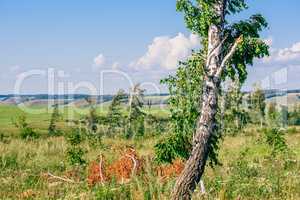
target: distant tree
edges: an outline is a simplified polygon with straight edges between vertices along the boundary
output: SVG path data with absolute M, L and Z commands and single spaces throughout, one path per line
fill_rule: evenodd
M 61 131 L 57 129 L 57 122 L 58 122 L 60 117 L 58 105 L 56 104 L 55 103 L 51 117 L 50 122 L 48 129 L 48 134 L 51 136 L 56 136 L 61 135 Z
M 152 100 L 150 99 L 147 100 L 148 112 L 150 112 L 152 105 Z
M 265 108 L 266 110 L 265 96 L 264 91 L 257 85 L 254 86 L 254 91 L 251 93 L 249 98 L 248 99 L 248 106 L 251 112 L 254 119 L 255 121 L 256 119 L 257 117 L 260 122 L 261 126 L 262 127 L 264 119 L 265 119 Z
M 23 139 L 35 139 L 39 137 L 39 134 L 32 128 L 31 128 L 27 122 L 26 117 L 25 115 L 21 115 L 14 121 L 13 122 L 15 126 L 19 129 L 20 137 Z
M 295 105 L 291 108 L 293 109 L 288 113 L 288 125 L 300 125 L 300 105 Z
M 268 104 L 266 111 L 266 115 L 267 121 L 269 126 L 278 126 L 280 114 L 277 109 L 277 104 L 273 102 L 272 102 Z
M 126 136 L 128 138 L 143 136 L 144 134 L 145 129 L 144 124 L 144 118 L 145 114 L 143 110 L 142 111 L 143 105 L 143 99 L 145 90 L 144 90 L 140 88 L 140 84 L 136 84 L 132 89 L 129 98 L 129 108 L 128 106 L 129 112 L 128 117 L 127 121 L 128 121 L 127 125 Z
M 234 80 L 236 81 L 233 81 L 229 89 L 225 94 L 224 110 L 223 123 L 223 127 L 227 133 L 235 134 L 242 130 L 248 122 L 249 120 L 249 115 L 244 106 L 243 107 L 244 95 L 241 90 L 241 86 L 242 86 L 238 79 Z
M 97 125 L 98 116 L 97 115 L 95 104 L 91 98 L 87 98 L 86 101 L 88 102 L 89 106 L 89 112 L 87 116 L 86 117 L 85 122 L 86 120 L 87 129 L 89 132 L 94 134 L 96 133 L 98 128 Z
M 265 139 L 265 142 L 269 145 L 271 149 L 271 153 L 274 155 L 280 152 L 285 152 L 288 150 L 288 146 L 287 146 L 285 137 L 284 136 L 284 132 L 280 129 L 277 127 L 272 127 L 270 128 L 264 128 L 263 131 Z
M 117 94 L 113 97 L 111 104 L 109 107 L 107 116 L 107 120 L 109 128 L 109 133 L 113 133 L 116 129 L 116 128 L 124 126 L 123 125 L 124 117 L 122 114 L 122 109 L 121 105 L 122 101 L 126 96 L 124 91 L 123 90 L 119 90 Z
M 87 135 L 86 133 L 86 129 L 75 127 L 76 128 L 72 128 L 72 129 L 69 133 L 65 135 L 65 138 L 68 144 L 67 151 L 67 159 L 72 166 L 84 166 L 86 163 L 86 161 L 84 157 L 86 152 L 86 151 L 81 145 L 81 143 L 85 140 Z

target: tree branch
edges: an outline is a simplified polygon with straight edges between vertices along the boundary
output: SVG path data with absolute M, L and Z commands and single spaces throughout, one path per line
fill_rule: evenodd
M 57 176 L 54 175 L 49 172 L 48 171 L 47 175 L 53 178 L 58 179 L 62 181 L 64 181 L 70 183 L 76 183 L 76 182 L 70 179 L 64 178 Z
M 236 39 L 230 50 L 227 54 L 223 59 L 221 64 L 217 72 L 216 71 L 216 76 L 219 77 L 220 77 L 220 76 L 224 69 L 228 61 L 231 59 L 235 52 L 238 45 L 242 42 L 243 38 L 242 34 L 240 37 Z

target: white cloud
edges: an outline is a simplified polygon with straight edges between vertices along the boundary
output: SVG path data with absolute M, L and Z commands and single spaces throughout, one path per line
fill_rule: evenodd
M 269 36 L 268 38 L 264 39 L 264 41 L 267 45 L 272 46 L 273 44 L 273 37 Z
M 104 65 L 106 60 L 103 54 L 100 54 L 94 58 L 94 63 L 96 66 L 100 66 Z
M 266 62 L 280 62 L 289 63 L 295 61 L 300 61 L 300 42 L 294 43 L 291 47 L 279 49 L 272 49 L 271 47 L 271 53 L 270 57 L 265 59 Z
M 102 54 L 100 54 L 94 58 L 94 63 L 92 67 L 93 71 L 97 71 L 101 68 L 103 67 L 106 62 L 106 59 L 104 55 Z
M 115 70 L 116 70 L 120 67 L 120 63 L 118 62 L 114 62 L 112 65 L 112 69 Z
M 285 61 L 297 59 L 300 59 L 300 42 L 293 44 L 290 48 L 286 48 L 278 50 L 277 57 L 275 58 L 279 61 Z
M 200 40 L 198 36 L 192 34 L 188 37 L 181 33 L 178 33 L 178 35 L 174 37 L 170 37 L 166 36 L 155 37 L 152 42 L 148 47 L 147 52 L 141 57 L 135 61 L 134 61 L 129 65 L 136 69 L 142 68 L 143 69 L 149 69 L 155 67 L 161 67 L 169 70 L 174 69 L 177 67 L 179 61 L 186 59 L 190 54 L 192 49 L 200 47 Z

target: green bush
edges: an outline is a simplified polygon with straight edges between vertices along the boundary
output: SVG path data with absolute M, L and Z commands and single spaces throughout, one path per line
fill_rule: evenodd
M 190 138 L 188 136 L 181 134 L 171 134 L 159 141 L 155 146 L 155 160 L 160 163 L 171 163 L 174 159 L 179 157 L 180 158 L 187 159 L 189 155 L 191 148 Z
M 29 127 L 24 127 L 26 128 L 22 128 L 20 131 L 20 137 L 23 139 L 35 139 L 39 138 L 40 135 L 31 128 Z
M 263 129 L 263 131 L 266 143 L 272 148 L 272 153 L 284 152 L 285 151 L 288 149 L 285 138 L 284 137 L 284 132 L 278 128 L 265 128 L 267 129 Z
M 86 152 L 80 145 L 86 138 L 85 136 L 86 136 L 84 129 L 77 128 L 73 128 L 66 136 L 66 139 L 69 144 L 67 151 L 67 159 L 71 165 L 82 165 L 86 164 L 86 162 L 84 158 L 84 156 Z
M 14 121 L 15 126 L 19 129 L 20 137 L 23 139 L 35 139 L 39 138 L 40 135 L 30 127 L 26 120 L 26 119 L 25 115 L 20 115 L 22 116 L 19 116 L 15 122 Z
M 289 127 L 288 129 L 287 127 L 286 133 L 289 134 L 296 134 L 298 130 L 297 129 L 296 127 Z
M 66 136 L 66 138 L 67 142 L 71 144 L 72 145 L 78 145 L 85 140 L 85 135 L 86 137 L 85 130 L 83 129 L 77 128 L 73 128 Z
M 84 156 L 86 152 L 81 148 L 77 146 L 72 146 L 67 149 L 68 160 L 71 165 L 82 165 L 86 164 L 86 162 L 84 158 Z

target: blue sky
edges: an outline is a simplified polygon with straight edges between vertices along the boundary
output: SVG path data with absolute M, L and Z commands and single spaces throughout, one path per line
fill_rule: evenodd
M 34 69 L 43 70 L 54 68 L 56 73 L 55 84 L 55 93 L 59 93 L 58 85 L 59 81 L 66 86 L 70 81 L 74 85 L 79 84 L 84 81 L 94 84 L 97 90 L 102 87 L 99 79 L 101 70 L 119 70 L 129 75 L 133 82 L 141 82 L 148 88 L 149 92 L 154 92 L 160 89 L 165 91 L 164 87 L 157 85 L 160 79 L 174 72 L 176 68 L 173 61 L 177 59 L 184 59 L 192 48 L 199 48 L 197 40 L 185 27 L 181 13 L 175 12 L 175 0 L 87 0 L 0 0 L 0 94 L 13 93 L 16 81 L 20 74 Z M 269 29 L 265 30 L 262 35 L 272 46 L 272 54 L 269 59 L 255 62 L 255 66 L 249 69 L 249 77 L 244 89 L 249 89 L 254 82 L 262 80 L 271 79 L 268 87 L 287 88 L 300 88 L 300 82 L 297 76 L 300 72 L 300 22 L 300 0 L 295 0 L 248 0 L 250 9 L 240 14 L 238 18 L 233 19 L 245 18 L 254 13 L 262 13 L 269 22 Z M 47 78 L 43 76 L 35 76 L 25 80 L 21 89 L 21 93 L 48 93 Z M 105 93 L 113 93 L 119 88 L 127 88 L 131 86 L 126 79 L 119 74 L 105 75 L 103 88 Z M 272 77 L 272 73 L 286 67 L 287 73 L 285 83 L 276 84 Z M 65 72 L 65 77 L 58 76 L 60 70 Z M 88 92 L 81 88 L 80 92 Z

